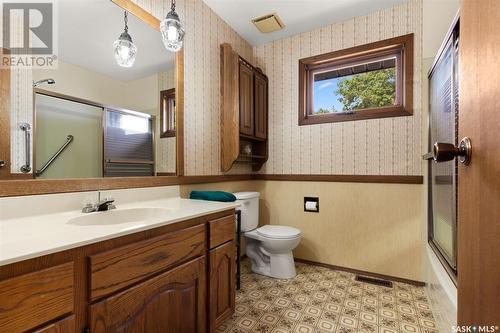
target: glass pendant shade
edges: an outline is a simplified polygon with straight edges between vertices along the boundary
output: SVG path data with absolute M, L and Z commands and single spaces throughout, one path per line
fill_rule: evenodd
M 183 40 L 185 31 L 181 23 L 178 15 L 175 11 L 175 4 L 173 2 L 171 11 L 167 15 L 165 19 L 161 23 L 160 28 L 164 45 L 166 49 L 173 52 L 177 52 L 181 50 L 183 45 Z
M 131 37 L 128 33 L 127 18 L 127 14 L 125 11 L 125 30 L 120 36 L 114 43 L 114 54 L 116 61 L 119 66 L 128 68 L 132 67 L 135 61 L 137 52 L 137 47 L 133 42 Z

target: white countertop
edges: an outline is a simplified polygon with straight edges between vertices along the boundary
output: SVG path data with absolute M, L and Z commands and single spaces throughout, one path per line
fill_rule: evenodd
M 98 212 L 85 214 L 78 210 L 71 210 L 67 211 L 5 219 L 0 221 L 0 266 L 61 251 L 82 246 L 174 223 L 184 220 L 197 217 L 238 207 L 240 203 L 234 202 L 227 203 L 184 199 L 175 196 L 169 198 L 121 204 L 117 203 L 117 209 L 113 211 L 137 208 L 159 208 L 168 209 L 164 216 L 151 218 L 143 221 L 108 224 L 98 224 L 86 225 L 71 223 L 71 219 L 92 214 L 106 214 L 109 212 Z

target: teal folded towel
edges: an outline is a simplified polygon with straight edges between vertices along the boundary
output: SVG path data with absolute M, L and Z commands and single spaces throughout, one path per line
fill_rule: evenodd
M 220 191 L 192 191 L 190 194 L 190 199 L 206 200 L 210 201 L 231 202 L 236 201 L 236 198 L 232 193 Z

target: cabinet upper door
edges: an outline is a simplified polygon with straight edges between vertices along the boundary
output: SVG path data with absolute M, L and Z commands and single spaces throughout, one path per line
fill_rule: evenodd
M 94 304 L 90 308 L 90 327 L 92 333 L 172 333 L 205 332 L 206 325 L 205 258 L 203 257 L 189 262 L 169 271 Z
M 210 331 L 212 332 L 221 324 L 234 313 L 235 305 L 235 246 L 234 241 L 230 241 L 210 251 L 209 262 L 209 301 Z
M 255 114 L 255 137 L 262 139 L 267 139 L 268 108 L 268 83 L 266 77 L 260 73 L 256 72 L 254 78 L 254 90 L 255 96 L 254 100 Z
M 240 133 L 244 135 L 250 136 L 254 136 L 254 96 L 253 69 L 248 66 L 244 63 L 240 61 L 239 68 L 239 96 L 240 118 L 239 125 L 240 123 Z

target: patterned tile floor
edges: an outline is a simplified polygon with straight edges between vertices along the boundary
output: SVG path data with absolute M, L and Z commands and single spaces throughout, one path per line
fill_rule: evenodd
M 393 289 L 355 281 L 354 274 L 325 268 L 297 263 L 297 276 L 290 280 L 274 279 L 251 273 L 248 260 L 244 260 L 242 264 L 241 290 L 236 293 L 236 313 L 218 328 L 218 332 L 244 333 L 249 332 L 272 332 L 276 333 L 293 332 L 306 333 L 310 332 L 365 333 L 392 333 L 396 332 L 415 333 L 439 333 L 424 288 L 398 283 L 393 283 Z

